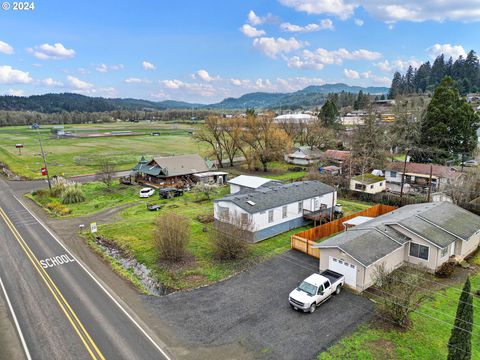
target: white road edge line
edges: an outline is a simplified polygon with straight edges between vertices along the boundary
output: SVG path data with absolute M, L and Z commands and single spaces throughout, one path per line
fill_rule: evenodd
M 32 359 L 27 345 L 23 335 L 23 333 L 18 322 L 15 312 L 11 304 L 10 300 L 3 282 L 0 276 L 0 285 L 4 294 L 6 301 L 13 319 L 24 351 L 26 356 L 27 360 L 31 360 Z
M 173 360 L 153 339 L 141 326 L 123 307 L 97 279 L 89 272 L 82 262 L 77 259 L 70 251 L 50 230 L 36 215 L 32 212 L 28 208 L 16 195 L 12 194 L 13 196 L 37 221 L 57 242 L 61 246 L 72 256 L 83 269 L 119 308 L 133 323 L 144 335 L 167 360 Z

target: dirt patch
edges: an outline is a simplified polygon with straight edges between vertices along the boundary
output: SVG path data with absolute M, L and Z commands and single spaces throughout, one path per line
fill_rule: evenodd
M 372 341 L 368 343 L 368 348 L 369 346 L 372 356 L 373 354 L 373 359 L 384 360 L 394 360 L 398 359 L 397 355 L 395 350 L 396 348 L 395 344 L 391 341 L 384 339 L 377 339 L 379 340 Z
M 172 261 L 167 261 L 165 260 L 161 261 L 159 265 L 163 268 L 169 271 L 174 272 L 181 272 L 195 267 L 196 263 L 196 258 L 192 255 L 187 253 L 182 259 L 182 260 L 174 262 Z
M 193 275 L 189 275 L 185 278 L 186 280 L 187 281 L 193 283 L 202 283 L 206 280 L 206 276 L 199 274 L 191 274 Z

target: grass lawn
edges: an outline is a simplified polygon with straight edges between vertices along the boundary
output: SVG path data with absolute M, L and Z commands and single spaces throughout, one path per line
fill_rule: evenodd
M 124 220 L 118 222 L 99 226 L 99 234 L 114 240 L 117 244 L 130 250 L 136 259 L 154 271 L 162 284 L 174 290 L 186 289 L 213 283 L 226 278 L 250 266 L 255 262 L 263 260 L 290 249 L 290 235 L 304 229 L 296 229 L 256 244 L 249 245 L 249 254 L 247 258 L 239 261 L 221 262 L 214 259 L 208 232 L 203 232 L 204 228 L 208 228 L 211 224 L 203 224 L 197 220 L 198 215 L 207 215 L 213 213 L 213 201 L 195 202 L 195 194 L 187 193 L 182 197 L 166 200 L 157 200 L 166 206 L 158 212 L 147 212 L 144 205 L 134 206 L 120 213 Z M 185 216 L 190 220 L 191 238 L 187 249 L 194 259 L 181 267 L 174 269 L 162 265 L 158 262 L 153 244 L 152 236 L 155 217 L 166 211 L 172 211 Z M 222 196 L 228 193 L 228 188 L 224 188 L 217 196 Z
M 112 185 L 110 189 L 107 189 L 106 185 L 100 182 L 92 182 L 81 185 L 86 199 L 83 203 L 71 204 L 63 206 L 57 205 L 57 207 L 53 207 L 49 204 L 61 202 L 61 200 L 50 195 L 48 190 L 39 190 L 25 196 L 33 200 L 50 212 L 53 216 L 70 217 L 89 215 L 96 212 L 122 204 L 141 200 L 139 197 L 139 186 L 123 185 L 116 182 Z M 68 209 L 62 214 L 62 208 Z M 142 206 L 145 207 L 145 205 L 142 201 Z M 154 196 L 156 200 L 158 195 Z
M 163 155 L 163 156 L 195 153 L 206 154 L 207 150 L 205 146 L 194 141 L 188 132 L 192 126 L 160 123 L 123 123 L 95 124 L 79 124 L 65 125 L 65 130 L 78 134 L 118 131 L 132 131 L 136 136 L 102 137 L 54 138 L 50 132 L 51 126 L 42 126 L 40 133 L 44 146 L 49 166 L 50 175 L 61 175 L 66 177 L 97 172 L 100 158 L 108 158 L 115 162 L 119 170 L 131 169 L 137 162 L 140 156 Z M 41 158 L 37 132 L 25 126 L 16 126 L 0 128 L 0 162 L 4 163 L 15 173 L 26 178 L 41 178 L 40 170 L 44 166 Z M 23 144 L 22 155 L 19 155 L 15 146 L 18 142 Z M 150 136 L 152 131 L 160 132 L 161 136 Z
M 438 295 L 433 295 L 432 299 L 422 304 L 418 311 L 441 320 L 442 322 L 417 313 L 411 315 L 412 325 L 407 331 L 401 331 L 390 328 L 381 328 L 372 323 L 360 326 L 353 334 L 344 338 L 337 344 L 318 356 L 318 360 L 349 359 L 370 359 L 374 360 L 393 359 L 422 359 L 429 360 L 446 359 L 447 353 L 447 346 L 457 307 L 460 292 L 463 286 L 463 281 L 453 286 L 437 291 Z M 474 323 L 472 341 L 472 359 L 480 359 L 480 297 L 474 297 Z M 480 288 L 480 273 L 477 272 L 471 279 L 473 293 Z M 469 261 L 473 264 L 480 265 L 480 252 Z
M 375 204 L 371 203 L 363 202 L 359 201 L 355 201 L 339 198 L 337 202 L 337 203 L 342 205 L 344 216 L 347 216 L 360 211 L 364 210 L 373 206 Z

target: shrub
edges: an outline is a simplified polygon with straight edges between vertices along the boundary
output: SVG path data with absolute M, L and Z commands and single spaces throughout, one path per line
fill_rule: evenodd
M 159 259 L 162 260 L 166 260 L 174 262 L 179 261 L 186 255 L 186 246 L 189 240 L 190 234 L 189 222 L 187 218 L 172 212 L 168 212 L 157 217 L 155 224 L 155 228 L 153 236 L 155 246 L 157 250 Z
M 58 201 L 54 201 L 52 202 L 51 202 L 46 205 L 47 209 L 53 213 L 54 213 L 61 216 L 69 215 L 71 213 L 71 209 L 70 209 L 59 202 Z
M 56 177 L 51 180 L 51 195 L 55 197 L 61 197 L 66 187 L 73 183 L 69 181 L 62 177 Z
M 77 183 L 73 183 L 65 187 L 65 188 L 62 193 L 62 204 L 70 204 L 79 203 L 85 201 L 85 196 L 82 189 L 81 190 L 81 185 Z
M 440 268 L 436 271 L 435 275 L 438 277 L 443 278 L 450 278 L 453 273 L 455 269 L 455 263 L 453 262 L 448 261 L 444 263 L 440 266 Z
M 217 185 L 202 183 L 203 182 L 199 182 L 193 187 L 192 191 L 199 197 L 202 195 L 205 200 L 210 200 L 211 197 L 216 194 L 218 190 L 218 186 Z
M 214 251 L 214 257 L 220 260 L 236 260 L 244 258 L 248 253 L 248 247 L 249 231 L 252 225 L 251 221 L 243 219 L 235 214 L 218 222 L 215 227 L 214 231 L 210 233 L 210 239 L 211 239 Z
M 200 214 L 197 216 L 197 220 L 201 223 L 203 224 L 212 223 L 214 221 L 214 217 L 213 214 Z

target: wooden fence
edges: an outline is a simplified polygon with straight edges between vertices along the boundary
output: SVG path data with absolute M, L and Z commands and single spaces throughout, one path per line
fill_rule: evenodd
M 376 217 L 392 211 L 396 209 L 396 207 L 382 204 L 378 204 L 372 207 L 341 218 L 330 222 L 304 231 L 291 236 L 291 248 L 298 250 L 314 257 L 319 258 L 320 254 L 320 249 L 316 248 L 312 248 L 319 240 L 340 232 L 345 229 L 343 225 L 344 222 L 359 216 Z

